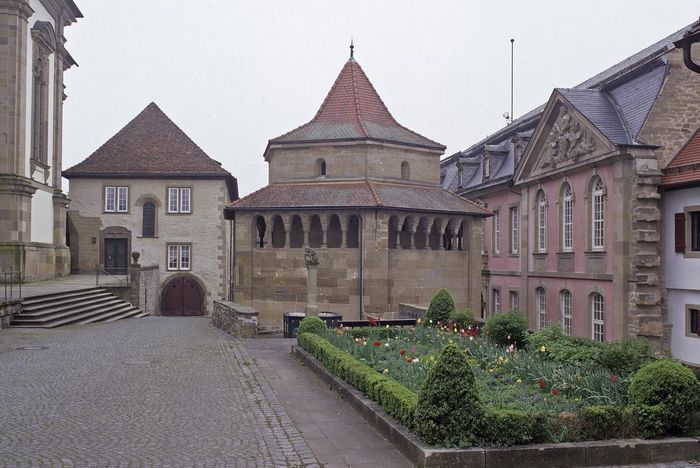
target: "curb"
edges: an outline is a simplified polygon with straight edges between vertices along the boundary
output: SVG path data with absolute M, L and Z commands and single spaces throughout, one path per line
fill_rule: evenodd
M 420 467 L 440 467 L 463 466 L 483 468 L 514 466 L 546 468 L 554 466 L 563 467 L 642 464 L 672 462 L 683 460 L 700 459 L 700 439 L 696 437 L 658 439 L 654 440 L 629 439 L 553 444 L 537 444 L 499 448 L 441 449 L 424 444 L 409 430 L 386 413 L 380 405 L 369 399 L 349 384 L 328 371 L 323 364 L 297 345 L 293 344 L 290 351 L 363 416 L 362 417 L 390 441 L 413 463 Z

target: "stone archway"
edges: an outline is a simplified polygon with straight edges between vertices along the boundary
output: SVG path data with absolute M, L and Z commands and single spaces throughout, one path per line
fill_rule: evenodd
M 205 310 L 204 297 L 205 299 L 204 289 L 193 275 L 181 274 L 183 275 L 175 275 L 167 280 L 163 286 L 162 295 L 162 315 L 167 316 L 199 316 L 204 315 Z

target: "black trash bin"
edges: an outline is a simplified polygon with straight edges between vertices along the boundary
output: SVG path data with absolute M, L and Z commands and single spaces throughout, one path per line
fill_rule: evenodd
M 283 322 L 284 338 L 295 338 L 297 330 L 301 322 L 306 316 L 305 312 L 288 312 L 283 314 Z M 320 312 L 319 316 L 326 324 L 327 328 L 337 328 L 342 320 L 342 315 L 331 312 Z

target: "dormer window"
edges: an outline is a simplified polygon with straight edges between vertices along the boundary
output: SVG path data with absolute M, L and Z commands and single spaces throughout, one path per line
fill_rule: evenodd
M 404 180 L 409 180 L 410 178 L 410 166 L 408 162 L 404 160 L 401 164 L 401 178 Z
M 315 173 L 316 177 L 325 177 L 326 175 L 326 163 L 324 159 L 320 158 L 319 157 L 316 161 L 315 168 Z
M 490 160 L 488 157 L 484 157 L 483 162 L 483 178 L 487 180 L 490 176 Z

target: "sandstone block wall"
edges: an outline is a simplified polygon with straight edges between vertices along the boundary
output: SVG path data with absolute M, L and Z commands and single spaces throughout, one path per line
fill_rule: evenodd
M 21 313 L 21 300 L 17 299 L 10 299 L 8 300 L 0 300 L 0 330 L 9 327 L 12 317 L 16 314 Z
M 212 316 L 212 324 L 216 327 L 234 336 L 241 338 L 255 338 L 257 334 L 258 313 L 255 309 L 236 303 L 225 301 L 214 301 Z

